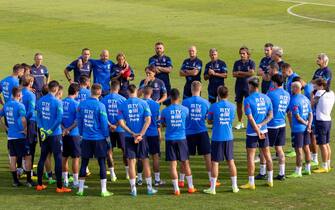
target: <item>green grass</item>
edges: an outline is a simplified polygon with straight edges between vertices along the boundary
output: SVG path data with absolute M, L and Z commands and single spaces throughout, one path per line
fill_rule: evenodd
M 257 64 L 263 55 L 262 49 L 265 42 L 271 42 L 284 48 L 285 52 L 284 60 L 292 64 L 295 70 L 308 81 L 316 68 L 315 60 L 318 53 L 325 52 L 333 59 L 335 54 L 335 29 L 334 24 L 304 20 L 287 14 L 286 9 L 296 3 L 282 2 L 271 0 L 211 0 L 207 1 L 195 0 L 166 0 L 162 1 L 148 0 L 94 0 L 50 1 L 24 0 L 8 1 L 0 0 L 0 52 L 0 79 L 10 73 L 12 65 L 19 62 L 31 63 L 35 51 L 44 53 L 45 65 L 49 67 L 51 78 L 57 79 L 66 85 L 63 73 L 65 66 L 79 56 L 81 48 L 88 47 L 92 50 L 93 57 L 97 57 L 102 49 L 109 48 L 113 61 L 117 52 L 122 51 L 126 53 L 128 61 L 134 68 L 136 76 L 135 81 L 136 85 L 144 76 L 143 70 L 153 52 L 153 44 L 160 39 L 166 44 L 166 54 L 171 57 L 175 68 L 171 76 L 173 86 L 182 89 L 185 80 L 177 75 L 183 59 L 187 57 L 187 47 L 193 44 L 197 45 L 199 54 L 204 63 L 208 62 L 208 50 L 212 47 L 218 48 L 221 58 L 225 60 L 230 70 L 239 56 L 237 51 L 241 45 L 246 45 L 252 50 L 252 58 Z M 199 193 L 192 195 L 183 194 L 178 198 L 171 196 L 172 185 L 168 185 L 159 189 L 158 195 L 151 197 L 145 195 L 145 187 L 139 187 L 139 197 L 135 199 L 128 196 L 129 184 L 125 179 L 119 151 L 115 155 L 118 180 L 116 184 L 108 184 L 108 189 L 116 194 L 110 198 L 98 198 L 100 187 L 97 165 L 93 159 L 90 167 L 94 175 L 88 178 L 88 197 L 79 198 L 72 195 L 57 195 L 52 187 L 45 192 L 38 193 L 31 189 L 22 188 L 16 189 L 10 187 L 11 179 L 8 169 L 8 161 L 5 134 L 0 134 L 0 153 L 0 209 L 102 209 L 106 208 L 125 209 L 225 209 L 257 208 L 266 209 L 286 209 L 290 208 L 311 209 L 333 209 L 335 205 L 335 185 L 334 172 L 321 175 L 313 175 L 295 180 L 287 180 L 282 183 L 276 181 L 273 190 L 263 186 L 264 182 L 256 182 L 257 188 L 255 192 L 245 191 L 235 194 L 230 193 L 230 183 L 227 167 L 222 163 L 220 179 L 224 186 L 218 188 L 216 197 Z M 238 170 L 238 183 L 243 184 L 247 181 L 244 131 L 235 132 L 235 157 Z M 333 7 L 304 5 L 293 10 L 299 14 L 319 18 L 334 20 Z M 200 190 L 207 188 L 208 180 L 201 157 L 194 157 L 191 161 L 195 185 Z M 169 181 L 166 162 L 162 161 L 162 177 Z M 294 159 L 288 159 L 287 174 L 291 173 L 294 167 Z M 230 75 L 226 83 L 233 91 L 234 79 Z M 313 2 L 333 4 L 333 1 L 309 0 Z M 332 59 L 329 67 L 335 68 Z M 278 171 L 278 166 L 276 162 L 275 175 Z M 208 97 L 205 90 L 203 96 Z M 332 139 L 335 136 L 333 128 Z M 230 98 L 233 100 L 233 92 Z

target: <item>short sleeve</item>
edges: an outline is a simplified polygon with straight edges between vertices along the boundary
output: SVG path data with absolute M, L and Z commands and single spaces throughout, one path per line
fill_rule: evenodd
M 75 69 L 77 65 L 77 60 L 72 62 L 65 68 L 69 71 L 71 71 Z
M 144 117 L 148 117 L 152 115 L 150 109 L 149 105 L 145 102 L 143 104 L 144 113 Z
M 249 100 L 244 100 L 244 107 L 245 115 L 248 115 L 252 114 L 252 113 Z
M 209 111 L 207 117 L 208 120 L 213 120 L 214 118 L 214 113 L 215 109 L 214 106 L 216 105 L 212 105 L 209 109 Z

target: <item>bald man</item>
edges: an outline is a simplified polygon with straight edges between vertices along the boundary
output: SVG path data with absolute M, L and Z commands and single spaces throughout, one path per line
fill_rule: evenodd
M 192 82 L 195 81 L 201 81 L 201 79 L 202 61 L 198 58 L 197 57 L 197 51 L 196 46 L 192 46 L 188 49 L 189 57 L 190 58 L 185 59 L 181 67 L 180 72 L 180 76 L 181 76 L 186 78 L 186 82 L 184 86 L 183 99 L 185 99 L 192 96 L 191 87 Z
M 101 52 L 99 60 L 92 59 L 88 60 L 91 62 L 93 71 L 93 83 L 97 83 L 101 85 L 102 87 L 102 97 L 103 97 L 109 93 L 110 89 L 110 80 L 114 63 L 110 60 L 109 59 L 109 51 L 105 49 Z M 82 59 L 81 57 L 80 60 Z

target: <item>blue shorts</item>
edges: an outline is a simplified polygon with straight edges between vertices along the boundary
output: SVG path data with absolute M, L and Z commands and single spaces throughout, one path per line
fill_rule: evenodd
M 243 101 L 243 98 L 245 98 L 249 96 L 249 91 L 247 90 L 236 88 L 235 89 L 235 102 L 240 103 L 244 102 Z
M 16 156 L 17 157 L 23 157 L 29 155 L 30 155 L 29 145 L 26 140 L 27 139 L 11 139 L 13 140 L 8 140 L 8 145 L 9 155 L 12 157 Z
M 146 136 L 147 141 L 148 145 L 149 153 L 151 155 L 160 154 L 160 141 L 159 136 Z
M 81 143 L 81 157 L 84 158 L 94 158 L 92 157 L 98 158 L 102 158 L 107 156 L 107 142 L 105 139 L 99 140 L 87 140 L 83 139 Z
M 41 144 L 41 152 L 42 150 L 44 151 L 48 154 L 49 153 L 53 153 L 55 155 L 62 154 L 63 148 L 62 135 L 57 135 L 55 136 L 48 136 L 45 140 L 40 142 Z
M 27 128 L 27 139 L 29 142 L 30 143 L 37 142 L 37 126 L 35 121 L 28 121 Z
M 233 140 L 229 140 L 231 141 L 212 141 L 211 146 L 211 160 L 215 162 L 218 162 L 226 160 L 227 161 L 232 160 L 234 159 L 233 154 L 233 150 L 234 144 Z
M 302 148 L 303 146 L 311 144 L 310 135 L 311 134 L 306 131 L 304 132 L 302 132 L 292 133 L 291 138 L 292 136 L 292 147 L 297 148 L 295 149 L 299 148 Z
M 68 157 L 70 156 L 72 158 L 77 158 L 81 156 L 81 137 L 79 136 L 71 136 L 67 135 L 63 137 L 63 154 L 62 152 L 63 157 Z
M 210 154 L 211 150 L 210 141 L 209 136 L 207 131 L 199 133 L 188 135 L 186 137 L 188 146 L 189 154 L 189 155 L 193 156 L 197 154 L 195 153 L 198 152 L 198 155 L 205 155 Z
M 144 159 L 149 157 L 148 150 L 148 144 L 145 136 L 143 136 L 143 138 L 139 143 L 135 144 L 134 139 L 133 137 L 125 137 L 125 155 L 127 159 Z
M 166 143 L 166 161 L 185 161 L 189 159 L 188 149 L 187 142 L 186 140 L 167 140 Z
M 246 148 L 265 148 L 269 146 L 269 142 L 268 133 L 265 133 L 265 139 L 259 139 L 259 137 L 257 136 L 248 136 L 247 134 L 246 139 Z
M 277 128 L 271 129 L 273 128 L 268 128 L 268 132 L 269 144 L 271 147 L 278 146 L 284 146 L 286 142 L 286 127 L 280 127 L 282 128 Z
M 116 147 L 124 151 L 125 149 L 125 132 L 110 132 L 110 137 L 111 147 L 114 148 Z
M 315 124 L 315 134 L 317 142 L 318 145 L 329 144 L 330 142 L 330 134 L 332 122 L 330 121 L 316 121 Z

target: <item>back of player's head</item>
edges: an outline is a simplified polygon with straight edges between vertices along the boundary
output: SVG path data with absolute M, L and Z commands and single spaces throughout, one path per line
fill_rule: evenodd
M 301 83 L 302 82 L 302 78 L 298 76 L 297 76 L 293 78 L 292 81 L 293 82 L 300 82 Z
M 26 75 L 24 75 L 21 79 L 21 84 L 23 87 L 27 87 L 34 81 L 34 77 L 32 75 L 28 74 Z
M 249 55 L 250 57 L 251 53 L 248 47 L 246 46 L 242 46 L 241 48 L 240 46 L 239 53 L 241 53 L 243 51 L 247 53 L 247 55 Z
M 263 46 L 266 48 L 268 48 L 268 47 L 272 49 L 274 45 L 271 43 L 267 43 Z
M 329 57 L 324 53 L 322 53 L 318 55 L 318 59 L 323 60 L 324 61 L 324 65 L 327 66 L 328 66 L 329 61 Z
M 79 93 L 80 85 L 78 83 L 73 83 L 69 85 L 68 90 L 68 95 L 75 95 L 78 91 Z
M 81 85 L 86 85 L 89 80 L 89 77 L 85 75 L 81 75 L 79 79 L 80 86 Z
M 248 84 L 254 87 L 254 88 L 258 88 L 259 86 L 259 78 L 255 76 L 252 77 L 248 79 Z
M 49 82 L 48 85 L 48 91 L 51 92 L 57 92 L 59 88 L 60 85 L 58 81 L 54 80 L 53 80 Z
M 172 90 L 171 88 L 170 95 L 171 100 L 175 101 L 179 99 L 180 97 L 180 93 L 178 89 L 174 88 Z
M 229 92 L 227 87 L 222 85 L 218 87 L 217 92 L 218 95 L 220 99 L 223 99 L 228 98 L 228 92 Z
M 284 81 L 284 79 L 282 75 L 280 74 L 276 74 L 271 77 L 271 81 L 272 81 L 277 84 L 278 87 L 281 87 Z
M 282 48 L 278 46 L 273 46 L 272 51 L 272 53 L 280 57 L 282 57 L 284 53 Z
M 202 87 L 202 85 L 200 81 L 193 81 L 191 84 L 191 91 L 194 92 L 200 92 Z
M 147 85 L 147 86 L 144 87 L 143 93 L 145 96 L 149 96 L 150 97 L 152 95 L 153 89 L 152 87 Z
M 20 96 L 18 95 L 22 92 L 22 88 L 18 87 L 13 87 L 12 90 L 12 96 L 15 97 Z
M 23 66 L 20 64 L 15 64 L 13 67 L 13 73 L 17 73 L 22 70 L 23 70 Z
M 42 87 L 42 91 L 41 91 L 43 96 L 47 95 L 49 91 L 48 86 L 48 84 L 44 84 Z
M 322 79 L 323 78 L 319 78 L 315 80 L 314 79 L 313 84 L 315 84 L 317 86 L 322 87 L 323 90 L 329 91 L 328 85 L 326 80 Z
M 100 96 L 102 91 L 102 88 L 100 84 L 96 83 L 92 85 L 91 90 L 91 95 L 94 96 Z
M 274 61 L 273 61 L 269 64 L 269 68 L 270 68 L 274 70 L 279 70 L 279 65 Z
M 137 88 L 135 84 L 130 84 L 128 87 L 128 91 L 130 94 L 134 94 L 137 90 Z
M 117 80 L 112 80 L 111 83 L 111 90 L 114 91 L 118 91 L 120 87 L 120 82 Z

